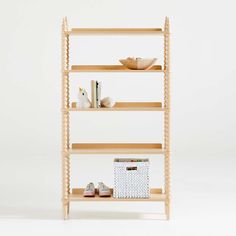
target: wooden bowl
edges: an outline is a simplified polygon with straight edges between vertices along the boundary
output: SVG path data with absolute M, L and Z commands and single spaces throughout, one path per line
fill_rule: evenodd
M 129 69 L 134 70 L 146 70 L 152 67 L 152 66 L 155 62 L 158 59 L 154 58 L 128 58 L 126 59 L 121 59 L 119 60 L 121 64 L 122 64 Z

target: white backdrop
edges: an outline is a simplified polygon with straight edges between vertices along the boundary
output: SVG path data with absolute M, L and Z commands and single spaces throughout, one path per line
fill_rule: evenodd
M 162 26 L 166 15 L 170 17 L 171 35 L 172 109 L 172 130 L 173 150 L 189 155 L 189 151 L 202 153 L 202 148 L 210 152 L 229 154 L 235 150 L 235 122 L 235 115 L 232 102 L 234 98 L 234 85 L 233 74 L 235 70 L 233 57 L 235 50 L 234 42 L 236 37 L 233 30 L 234 14 L 233 1 L 187 1 L 148 1 L 143 3 L 139 2 L 132 6 L 132 1 L 105 1 L 12 1 L 2 2 L 1 11 L 1 27 L 2 31 L 1 44 L 1 105 L 2 109 L 1 122 L 1 151 L 5 151 L 7 155 L 13 155 L 7 151 L 13 146 L 20 153 L 26 155 L 35 155 L 35 148 L 38 155 L 55 155 L 60 144 L 60 28 L 62 17 L 67 15 L 70 27 L 155 27 Z M 100 47 L 97 56 L 93 61 L 98 62 L 108 61 L 109 52 L 102 51 Z M 142 80 L 137 88 L 136 94 L 143 94 L 142 88 L 146 85 L 146 81 Z M 126 51 L 119 48 L 120 53 L 111 58 L 112 62 L 120 56 L 127 56 Z M 91 41 L 83 45 L 88 49 L 95 40 Z M 146 50 L 154 44 L 142 46 L 142 51 Z M 102 40 L 98 39 L 99 45 L 107 47 L 107 43 L 102 45 Z M 91 56 L 95 56 L 97 52 L 87 51 Z M 83 62 L 87 63 L 89 59 L 87 54 Z M 84 54 L 78 53 L 78 58 Z M 101 61 L 96 59 L 101 56 Z
M 173 187 L 179 195 L 174 198 L 176 203 L 173 209 L 174 219 L 178 219 L 182 214 L 184 225 L 184 214 L 180 204 L 186 186 L 194 189 L 195 184 L 199 184 L 199 191 L 207 193 L 214 183 L 216 185 L 209 200 L 219 194 L 219 188 L 227 189 L 231 197 L 235 195 L 234 171 L 235 141 L 235 123 L 236 115 L 234 106 L 235 94 L 235 69 L 236 37 L 234 24 L 236 20 L 234 0 L 218 1 L 189 1 L 185 0 L 175 1 L 160 1 L 150 0 L 142 1 L 88 0 L 46 1 L 12 0 L 6 1 L 0 0 L 0 17 L 1 40 L 0 47 L 1 78 L 0 83 L 1 104 L 0 140 L 1 164 L 0 171 L 1 198 L 0 214 L 3 218 L 24 216 L 24 209 L 32 208 L 59 209 L 48 218 L 58 218 L 60 210 L 60 147 L 61 143 L 60 82 L 60 46 L 61 41 L 60 28 L 63 15 L 68 17 L 69 27 L 159 27 L 164 25 L 164 16 L 170 16 L 171 40 L 171 130 L 173 174 Z M 91 141 L 135 141 L 139 142 L 160 141 L 158 126 L 159 115 L 135 113 L 96 114 L 85 113 L 78 117 L 77 132 L 74 132 L 74 140 L 89 141 L 94 129 L 96 134 Z M 97 37 L 93 39 L 85 37 L 73 39 L 73 44 L 78 53 L 71 55 L 74 64 L 79 63 L 109 64 L 116 63 L 118 58 L 130 56 L 155 56 L 161 61 L 161 50 L 162 42 L 159 38 L 142 36 L 138 39 L 123 37 Z M 75 75 L 70 82 L 77 87 L 81 85 L 89 91 L 89 81 L 94 78 L 102 81 L 104 96 L 112 96 L 117 100 L 125 101 L 158 100 L 161 95 L 158 91 L 162 91 L 162 75 L 135 76 L 131 75 L 92 75 L 86 74 L 82 77 Z M 84 177 L 78 177 L 78 183 L 83 185 L 91 179 L 95 182 L 101 179 L 112 185 L 111 169 L 101 174 L 104 165 L 108 167 L 113 158 L 102 158 L 101 163 L 95 156 L 88 159 L 81 159 L 81 166 L 91 166 L 94 178 L 84 170 Z M 228 204 L 231 209 L 228 213 L 223 206 L 219 208 L 219 213 L 229 214 L 236 204 Z M 40 218 L 32 209 L 26 217 Z M 72 98 L 76 98 L 76 91 L 71 91 Z M 199 183 L 198 173 L 202 173 L 202 179 Z M 41 213 L 41 218 L 47 218 L 47 214 Z M 206 178 L 210 188 L 204 186 Z M 153 128 L 151 135 L 146 131 Z M 153 176 L 158 177 L 153 168 Z M 190 211 L 191 205 L 184 208 Z M 216 206 L 212 205 L 210 213 Z M 162 230 L 169 230 L 168 226 Z

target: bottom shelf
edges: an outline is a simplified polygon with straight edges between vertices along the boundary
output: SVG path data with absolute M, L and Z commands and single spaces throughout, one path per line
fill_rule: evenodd
M 69 196 L 69 200 L 72 201 L 165 201 L 166 195 L 162 193 L 162 189 L 158 188 L 154 188 L 150 190 L 151 194 L 150 193 L 150 198 L 146 199 L 139 199 L 141 198 L 133 199 L 125 199 L 109 197 L 100 197 L 97 195 L 94 197 L 83 197 L 83 193 L 84 189 L 82 188 L 74 188 L 76 189 L 72 189 L 72 192 Z M 113 192 L 113 189 L 110 190 Z

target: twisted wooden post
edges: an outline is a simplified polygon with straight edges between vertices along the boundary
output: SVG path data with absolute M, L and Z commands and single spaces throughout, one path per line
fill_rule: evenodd
M 170 55 L 169 46 L 169 18 L 167 17 L 165 18 L 164 35 L 164 87 L 164 104 L 165 108 L 164 117 L 164 137 L 165 159 L 165 163 L 164 161 L 165 169 L 165 192 L 166 196 L 165 205 L 165 212 L 168 220 L 170 216 L 170 87 L 170 70 L 169 53 Z
M 69 136 L 70 138 L 69 129 L 69 114 L 68 110 L 69 106 L 69 76 L 68 72 L 69 68 L 69 35 L 67 34 L 68 28 L 67 22 L 67 18 L 64 18 L 62 24 L 62 37 L 61 60 L 62 64 L 61 66 L 62 72 L 61 70 L 62 76 L 62 112 L 62 197 L 63 207 L 64 219 L 67 219 L 69 211 L 69 205 L 70 183 L 70 158 L 69 153 L 70 141 Z

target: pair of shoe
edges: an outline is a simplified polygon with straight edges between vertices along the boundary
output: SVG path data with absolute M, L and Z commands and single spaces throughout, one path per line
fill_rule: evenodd
M 109 197 L 111 196 L 111 192 L 110 188 L 106 186 L 103 182 L 99 182 L 98 185 L 97 190 L 97 194 L 98 192 L 99 197 Z M 86 197 L 95 197 L 96 191 L 94 184 L 92 182 L 88 184 L 84 190 L 83 196 Z

